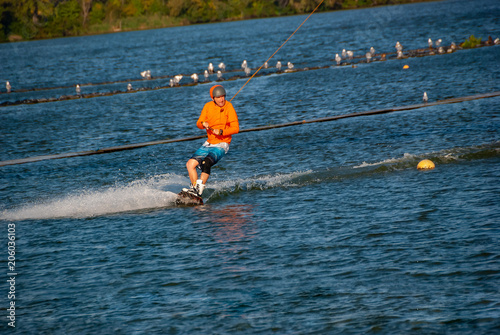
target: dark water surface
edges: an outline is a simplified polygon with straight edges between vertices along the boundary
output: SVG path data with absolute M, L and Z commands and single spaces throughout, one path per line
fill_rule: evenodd
M 202 207 L 174 207 L 175 193 L 188 184 L 185 162 L 203 140 L 160 145 L 102 155 L 0 167 L 0 218 L 3 240 L 0 330 L 8 330 L 8 249 L 8 223 L 16 225 L 16 332 L 24 334 L 260 334 L 413 333 L 492 334 L 500 332 L 500 148 L 499 127 L 500 96 L 454 104 L 235 135 L 228 155 L 214 167 Z M 337 67 L 332 58 L 344 48 L 362 56 L 373 46 L 378 52 L 392 53 L 397 40 L 407 49 L 426 48 L 428 38 L 443 40 L 443 45 L 462 42 L 471 34 L 484 39 L 500 37 L 500 4 L 493 0 L 458 0 L 315 14 L 269 64 L 292 62 L 298 68 L 318 66 L 322 69 L 255 77 L 233 101 L 242 129 L 420 103 L 425 91 L 430 101 L 500 91 L 500 46 L 483 47 L 447 54 Z M 229 71 L 236 70 L 245 58 L 253 69 L 261 65 L 306 17 L 298 16 L 0 45 L 0 82 L 10 81 L 16 93 L 6 94 L 2 83 L 0 102 L 73 94 L 76 83 L 94 83 L 81 89 L 85 92 L 124 90 L 128 79 L 140 79 L 140 72 L 150 69 L 154 80 L 133 82 L 134 87 L 166 86 L 169 80 L 153 77 L 185 74 L 181 83 L 190 83 L 189 73 L 202 73 L 209 63 L 225 62 Z M 202 134 L 194 125 L 216 77 L 212 76 L 209 83 L 84 99 L 0 108 L 0 161 L 98 148 Z M 223 82 L 231 98 L 246 81 L 242 79 Z M 418 171 L 415 166 L 424 158 L 437 164 L 434 170 Z

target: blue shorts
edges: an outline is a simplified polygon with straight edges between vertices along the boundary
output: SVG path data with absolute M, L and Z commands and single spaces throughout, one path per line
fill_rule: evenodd
M 201 164 L 202 162 L 207 156 L 210 157 L 213 162 L 213 164 L 215 164 L 222 158 L 223 158 L 226 153 L 226 152 L 223 148 L 219 147 L 212 146 L 210 147 L 206 146 L 202 146 L 192 155 L 191 159 L 195 159 L 196 160 Z

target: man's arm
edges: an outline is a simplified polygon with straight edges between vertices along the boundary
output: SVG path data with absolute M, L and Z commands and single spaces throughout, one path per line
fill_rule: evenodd
M 223 131 L 223 135 L 230 135 L 237 134 L 239 131 L 239 123 L 237 115 L 233 107 L 228 112 L 228 119 L 226 123 L 225 127 Z

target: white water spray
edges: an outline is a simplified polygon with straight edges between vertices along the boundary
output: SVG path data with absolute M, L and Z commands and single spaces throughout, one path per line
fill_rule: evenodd
M 175 205 L 176 193 L 164 190 L 167 186 L 183 183 L 182 177 L 173 175 L 162 175 L 148 179 L 135 181 L 123 186 L 115 186 L 102 190 L 84 191 L 62 196 L 58 198 L 23 205 L 17 208 L 3 211 L 0 215 L 0 219 L 7 220 L 49 219 L 66 217 L 75 218 L 85 218 L 118 213 L 123 212 L 166 207 L 170 207 Z

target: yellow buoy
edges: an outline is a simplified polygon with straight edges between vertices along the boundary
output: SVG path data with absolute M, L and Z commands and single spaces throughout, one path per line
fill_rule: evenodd
M 430 160 L 426 159 L 421 161 L 420 161 L 417 166 L 417 169 L 422 169 L 420 170 L 427 169 L 433 169 L 435 168 L 435 164 Z
M 409 65 L 404 65 L 403 69 L 408 69 L 409 67 Z

